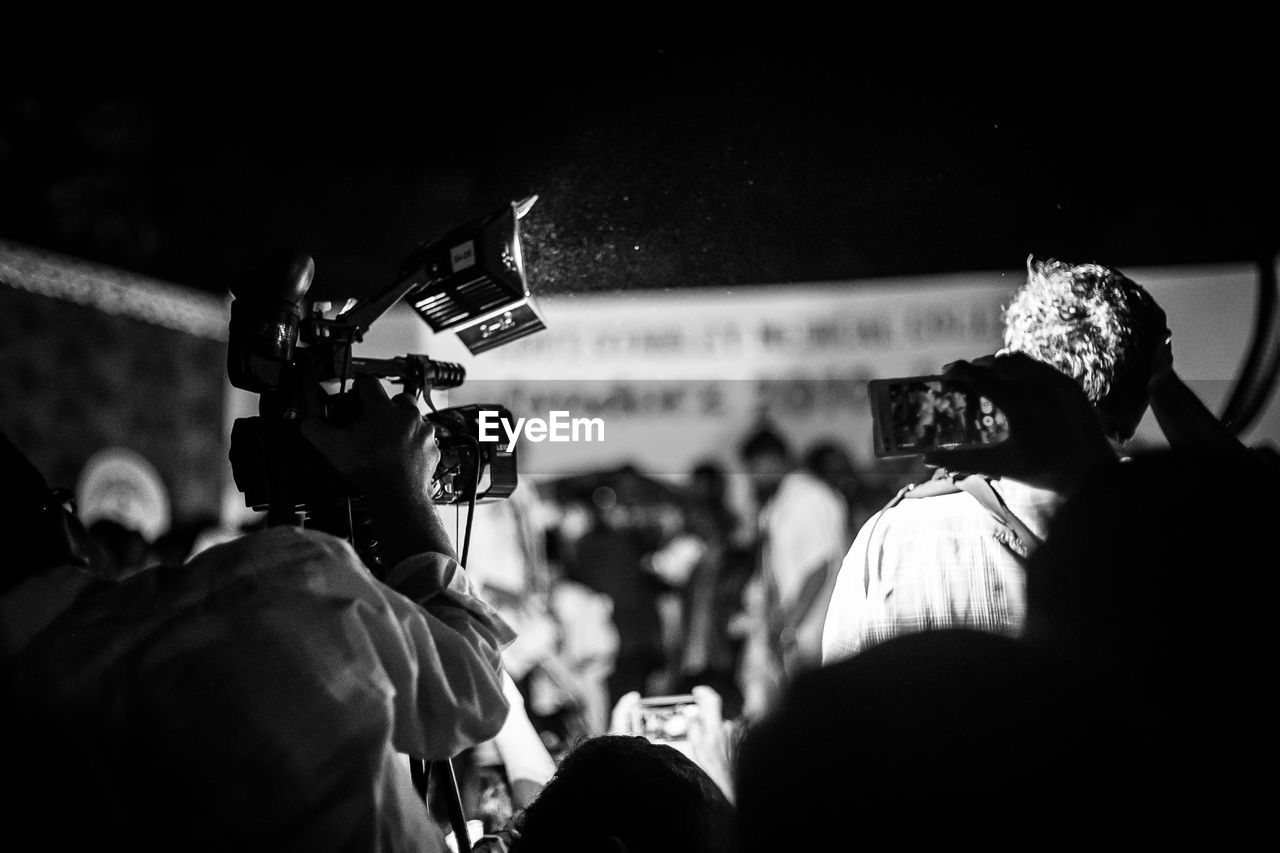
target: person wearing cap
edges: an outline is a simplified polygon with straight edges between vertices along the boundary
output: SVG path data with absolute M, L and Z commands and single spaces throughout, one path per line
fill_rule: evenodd
M 78 516 L 89 532 L 99 552 L 101 572 L 106 576 L 122 578 L 145 567 L 152 558 L 153 547 L 170 528 L 170 506 L 167 490 L 158 471 L 142 453 L 123 447 L 107 447 L 97 452 L 85 463 L 77 483 L 76 492 Z

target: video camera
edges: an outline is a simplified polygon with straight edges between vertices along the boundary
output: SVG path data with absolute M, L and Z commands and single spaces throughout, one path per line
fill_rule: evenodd
M 526 282 L 517 224 L 537 199 L 533 197 L 509 204 L 419 246 L 405 260 L 392 286 L 364 301 L 352 301 L 330 318 L 323 303 L 302 306 L 314 272 L 310 257 L 288 256 L 265 268 L 255 287 L 233 293 L 227 363 L 231 385 L 260 395 L 258 417 L 236 419 L 232 429 L 230 457 L 234 479 L 250 508 L 267 511 L 269 524 L 307 524 L 351 539 L 368 562 L 376 557 L 376 544 L 361 496 L 302 436 L 299 428 L 304 417 L 349 424 L 358 414 L 358 401 L 348 384 L 357 374 L 368 374 L 398 383 L 431 405 L 430 390 L 459 387 L 465 379 L 464 366 L 413 354 L 388 359 L 358 358 L 351 352 L 373 323 L 403 298 L 435 332 L 452 330 L 474 355 L 545 329 Z M 424 417 L 434 423 L 442 457 L 430 487 L 436 504 L 485 503 L 509 497 L 518 483 L 514 444 L 479 441 L 479 413 L 490 410 L 510 420 L 508 409 L 496 403 L 434 410 Z

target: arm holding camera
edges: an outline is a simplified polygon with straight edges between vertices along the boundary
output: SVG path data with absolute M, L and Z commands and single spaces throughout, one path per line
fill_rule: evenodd
M 424 670 L 438 663 L 437 681 L 418 679 L 419 712 L 426 716 L 457 720 L 457 742 L 486 740 L 497 732 L 507 714 L 500 653 L 515 635 L 496 611 L 482 600 L 459 564 L 453 546 L 430 498 L 430 482 L 440 456 L 432 424 L 422 418 L 413 399 L 405 393 L 389 398 L 378 379 L 362 374 L 353 383 L 361 405 L 361 415 L 348 427 L 315 420 L 304 420 L 301 432 L 338 470 L 364 493 L 380 536 L 380 547 L 389 567 L 384 583 L 425 611 L 432 649 L 418 657 Z M 412 613 L 399 614 L 414 639 L 422 639 L 411 621 Z M 431 741 L 438 735 L 427 726 L 423 731 Z M 451 710 L 440 704 L 449 698 L 456 703 Z M 426 757 L 433 757 L 406 746 L 401 749 Z
M 401 393 L 390 399 L 379 380 L 369 375 L 358 375 L 353 384 L 361 406 L 361 417 L 351 426 L 339 426 L 316 419 L 304 420 L 301 433 L 333 464 L 336 469 L 365 495 L 379 529 L 382 553 L 390 566 L 412 555 L 425 552 L 440 553 L 454 560 L 458 557 L 430 498 L 430 481 L 440 458 L 433 424 L 423 419 L 411 395 Z
M 418 388 L 454 387 L 462 380 L 462 368 L 413 355 L 362 365 L 349 348 L 394 302 L 450 293 L 460 282 L 437 274 L 434 260 L 471 236 L 483 250 L 476 255 L 521 321 L 498 337 L 454 323 L 473 352 L 543 328 L 523 282 L 515 223 L 528 201 L 451 233 L 414 253 L 390 289 L 331 318 L 303 305 L 315 267 L 310 257 L 289 252 L 265 266 L 258 282 L 234 293 L 226 356 L 232 386 L 259 395 L 259 415 L 235 421 L 230 451 L 233 474 L 249 508 L 267 511 L 268 528 L 210 548 L 183 563 L 106 581 L 83 572 L 69 549 L 42 554 L 0 590 L 0 616 L 23 614 L 21 623 L 0 625 L 8 688 L 6 705 L 22 713 L 24 760 L 37 793 L 57 788 L 66 767 L 87 767 L 84 802 L 104 807 L 79 823 L 92 829 L 63 847 L 91 843 L 161 849 L 197 826 L 205 849 L 406 849 L 445 844 L 398 754 L 439 761 L 498 734 L 508 714 L 500 655 L 514 634 L 496 611 L 480 599 L 460 565 L 431 498 L 467 500 L 466 491 L 432 491 L 440 454 L 433 428 L 408 395 L 389 398 L 376 378 L 358 377 L 354 390 L 362 412 L 352 421 L 341 410 L 347 401 L 318 398 L 326 382 L 360 372 L 398 378 Z M 363 499 L 381 541 L 350 543 L 322 531 L 343 499 Z M 66 828 L 64 816 L 37 794 L 21 816 L 42 834 Z M 68 522 L 76 520 L 45 487 L 22 497 L 33 513 Z M 319 529 L 296 527 L 306 517 Z
M 86 800 L 113 803 L 109 813 L 89 822 L 97 839 L 159 849 L 197 824 L 209 849 L 257 846 L 279 849 L 406 847 L 437 832 L 396 753 L 438 761 L 498 734 L 508 716 L 499 654 L 513 634 L 497 613 L 479 598 L 459 565 L 426 493 L 436 454 L 429 429 L 410 408 L 362 381 L 366 410 L 350 427 L 305 429 L 344 473 L 359 480 L 388 535 L 386 553 L 394 562 L 384 582 L 377 581 L 348 542 L 317 531 L 280 524 L 207 549 L 180 566 L 156 567 L 115 583 L 53 566 L 3 595 L 4 614 L 24 613 L 22 632 L 5 630 L 4 662 L 11 677 L 8 702 L 30 725 L 21 733 L 35 744 L 15 767 L 93 767 Z M 57 823 L 54 815 L 37 822 L 43 832 Z M 49 504 L 46 493 L 31 502 Z

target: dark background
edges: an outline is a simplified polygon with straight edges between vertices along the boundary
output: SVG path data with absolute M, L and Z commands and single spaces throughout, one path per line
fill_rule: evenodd
M 1276 78 L 1268 45 L 1245 34 L 1196 32 L 1177 38 L 1029 32 L 1010 40 L 813 37 L 745 41 L 728 35 L 547 42 L 478 55 L 439 49 L 418 61 L 366 64 L 310 60 L 253 72 L 224 61 L 217 75 L 183 77 L 160 63 L 154 78 L 107 79 L 86 73 L 72 85 L 52 86 L 38 74 L 16 75 L 0 94 L 0 236 L 216 292 L 245 277 L 268 250 L 286 244 L 311 252 L 318 264 L 316 295 L 360 295 L 387 286 L 402 257 L 418 242 L 513 199 L 536 193 L 541 198 L 523 224 L 531 286 L 549 292 L 835 280 L 1021 266 L 1028 253 L 1130 266 L 1251 261 L 1276 250 L 1280 216 L 1275 150 Z

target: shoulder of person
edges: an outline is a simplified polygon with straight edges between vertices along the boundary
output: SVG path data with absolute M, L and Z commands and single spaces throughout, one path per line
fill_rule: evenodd
M 1019 557 L 1024 558 L 1042 542 L 1047 533 L 1049 521 L 1061 502 L 1061 496 L 1050 490 L 1033 486 L 1011 478 L 989 478 L 982 475 L 950 474 L 941 470 L 932 480 L 903 488 L 880 514 L 882 536 L 890 532 L 916 539 L 922 536 L 948 539 L 983 529 Z
M 1012 507 L 1020 507 L 1026 509 L 1055 508 L 1065 500 L 1065 496 L 1062 492 L 1040 486 L 1033 485 L 1018 479 L 1007 477 L 989 479 L 994 490 Z
M 975 515 L 984 511 L 971 495 L 967 494 L 948 477 L 936 475 L 929 479 L 909 484 L 898 491 L 872 519 L 887 522 L 900 518 L 927 516 L 945 517 Z
M 296 555 L 310 551 L 327 552 L 347 546 L 346 541 L 321 531 L 288 525 L 278 525 L 250 532 L 231 540 L 215 545 L 191 558 L 188 563 L 218 562 L 256 554 Z
M 281 525 L 252 532 L 200 552 L 177 570 L 182 574 L 219 578 L 217 585 L 222 585 L 235 577 L 258 576 L 277 585 L 294 585 L 308 582 L 305 578 L 318 577 L 328 584 L 341 576 L 366 574 L 362 562 L 348 541 L 328 533 L 286 525 Z

